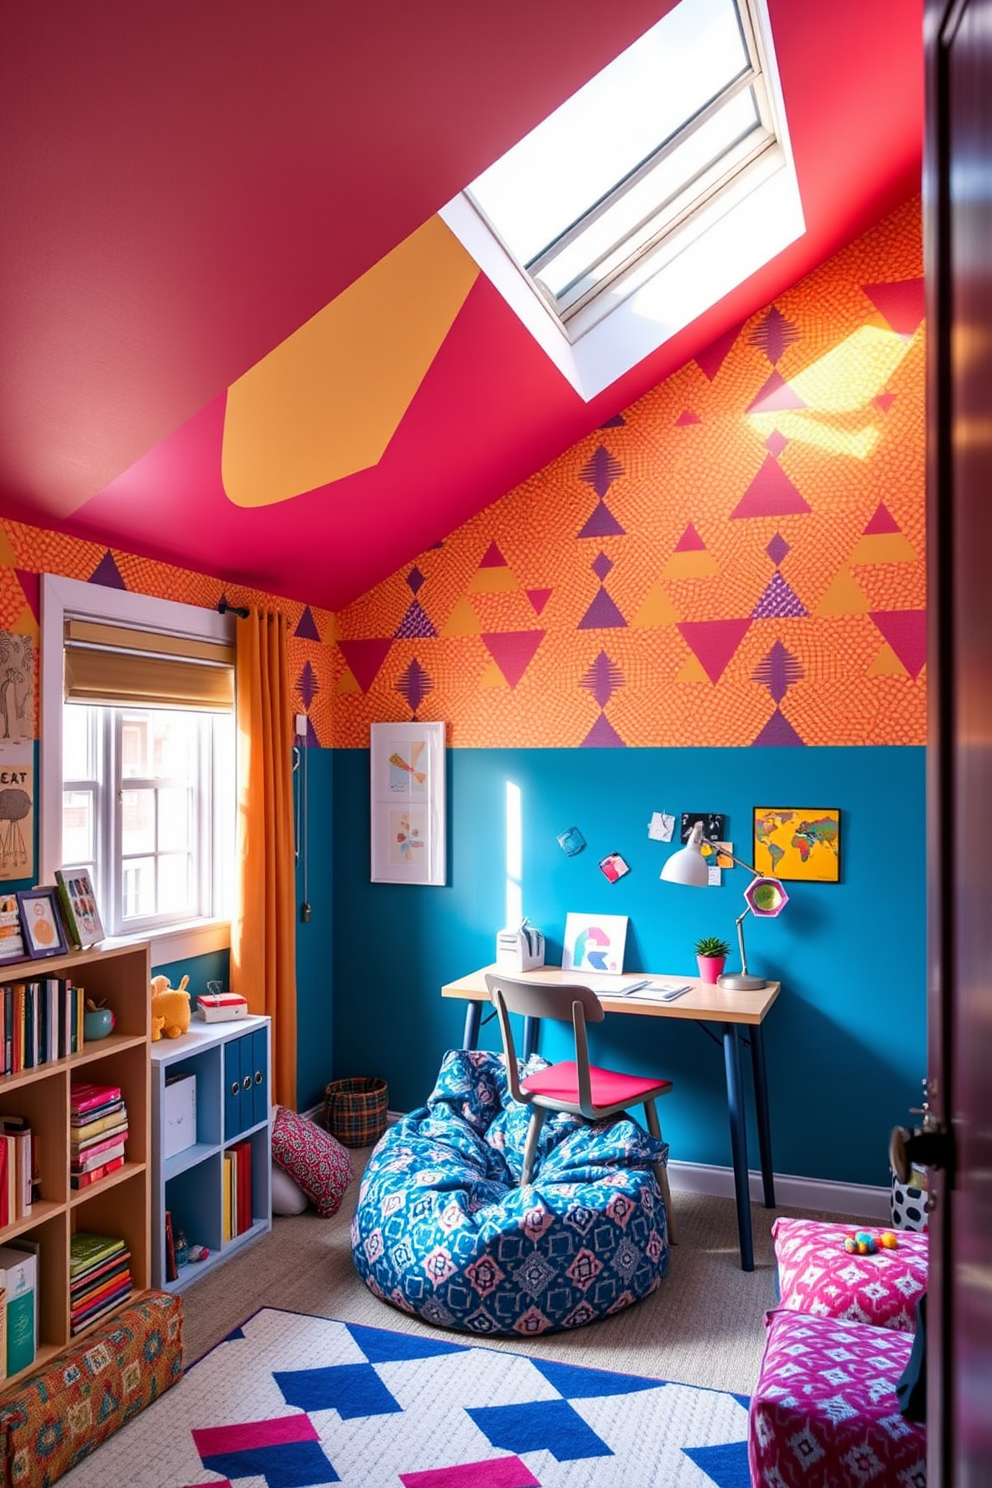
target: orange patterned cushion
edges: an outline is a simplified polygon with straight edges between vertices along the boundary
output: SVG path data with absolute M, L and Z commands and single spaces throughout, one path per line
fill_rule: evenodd
M 87 1456 L 109 1436 L 178 1381 L 183 1373 L 181 1303 L 179 1297 L 160 1292 L 149 1292 L 71 1348 L 16 1384 L 0 1405 L 0 1481 L 4 1488 L 46 1488 Z

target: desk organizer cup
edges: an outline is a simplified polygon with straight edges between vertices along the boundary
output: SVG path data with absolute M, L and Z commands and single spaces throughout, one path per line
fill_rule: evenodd
M 332 1081 L 325 1086 L 324 1105 L 327 1129 L 346 1147 L 362 1147 L 376 1144 L 387 1127 L 388 1089 L 386 1081 L 378 1077 L 352 1077 Z

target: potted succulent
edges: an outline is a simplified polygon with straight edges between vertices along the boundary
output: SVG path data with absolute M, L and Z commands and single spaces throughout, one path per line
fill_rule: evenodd
M 725 940 L 713 936 L 701 938 L 695 942 L 695 949 L 700 978 L 704 983 L 715 984 L 723 970 L 730 948 Z

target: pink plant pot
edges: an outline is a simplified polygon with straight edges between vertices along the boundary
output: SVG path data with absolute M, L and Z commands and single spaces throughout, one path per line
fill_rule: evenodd
M 705 984 L 716 984 L 719 976 L 723 971 L 725 964 L 726 957 L 713 957 L 697 956 L 697 962 L 700 978 Z

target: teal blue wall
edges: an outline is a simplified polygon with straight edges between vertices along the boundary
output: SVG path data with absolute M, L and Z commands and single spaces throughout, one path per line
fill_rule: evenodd
M 624 913 L 630 917 L 626 969 L 693 973 L 693 940 L 704 933 L 733 937 L 748 875 L 741 868 L 725 874 L 722 887 L 699 890 L 660 883 L 658 873 L 671 847 L 648 840 L 647 823 L 654 810 L 723 812 L 740 856 L 748 859 L 753 805 L 841 807 L 842 883 L 835 885 L 792 884 L 787 910 L 775 921 L 745 922 L 750 970 L 783 981 L 783 992 L 765 1025 L 776 1171 L 837 1181 L 888 1184 L 887 1133 L 916 1101 L 925 1067 L 925 943 L 924 749 L 920 748 L 455 750 L 448 751 L 448 887 L 426 888 L 369 883 L 369 759 L 366 750 L 314 751 L 310 777 L 333 770 L 333 875 L 334 1075 L 377 1074 L 388 1079 L 392 1109 L 412 1110 L 426 1098 L 444 1051 L 461 1043 L 465 1004 L 439 998 L 440 985 L 492 960 L 505 904 L 504 800 L 507 780 L 521 787 L 523 805 L 525 914 L 548 935 L 548 962 L 559 960 L 566 910 Z M 674 1159 L 724 1165 L 730 1164 L 722 1048 L 696 1023 L 614 1016 L 595 1030 L 594 1057 L 637 1071 L 662 1072 L 676 1083 L 661 1112 Z M 313 988 L 300 1027 L 301 1062 L 326 1045 L 326 1003 Z M 633 871 L 613 886 L 599 873 L 597 860 L 612 849 L 622 853 Z M 569 825 L 579 826 L 589 846 L 576 858 L 566 858 L 555 839 Z M 497 1047 L 495 1028 L 483 1028 L 482 1046 Z M 542 1053 L 558 1054 L 554 1041 L 542 1043 Z M 749 1154 L 755 1167 L 756 1138 L 751 1132 Z

